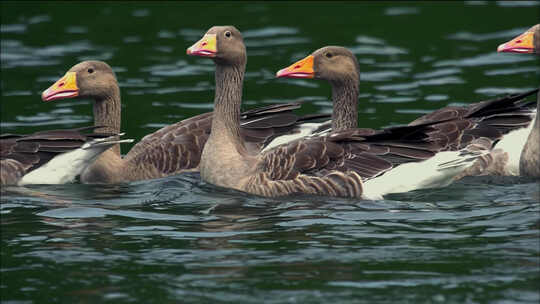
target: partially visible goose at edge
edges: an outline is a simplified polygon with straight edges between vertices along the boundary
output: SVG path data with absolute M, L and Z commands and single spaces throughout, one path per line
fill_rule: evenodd
M 187 50 L 187 54 L 213 59 L 216 66 L 214 112 L 210 136 L 201 155 L 200 173 L 203 180 L 215 185 L 264 196 L 280 196 L 294 194 L 308 194 L 376 199 L 387 193 L 408 191 L 421 188 L 436 187 L 450 183 L 455 175 L 462 171 L 478 154 L 471 149 L 471 153 L 464 151 L 438 153 L 439 148 L 427 133 L 436 131 L 429 124 L 391 128 L 380 130 L 354 128 L 325 135 L 301 139 L 269 149 L 257 155 L 250 155 L 240 134 L 239 114 L 242 100 L 242 84 L 247 59 L 245 47 L 241 33 L 233 26 L 214 26 L 196 43 Z M 472 148 L 481 148 L 485 143 L 479 141 Z M 416 173 L 411 176 L 409 169 Z M 431 172 L 425 175 L 423 171 Z
M 111 147 L 118 144 L 133 141 L 129 139 L 118 140 L 116 136 L 122 134 L 90 133 L 84 132 L 96 127 L 88 127 L 84 128 L 42 131 L 27 135 L 7 134 L 0 135 L 0 185 L 52 184 L 61 184 L 74 181 L 98 156 Z
M 118 144 L 103 154 L 81 175 L 81 181 L 87 183 L 115 183 L 157 178 L 188 172 L 197 171 L 202 150 L 208 136 L 212 119 L 212 113 L 204 113 L 164 127 L 151 134 L 147 135 L 122 158 Z M 99 129 L 108 132 L 119 132 L 121 121 L 121 107 L 120 90 L 114 72 L 107 63 L 99 61 L 84 61 L 72 67 L 64 76 L 42 93 L 42 100 L 47 101 L 76 97 L 93 99 L 94 125 L 108 127 Z M 329 116 L 325 115 L 315 115 L 300 117 L 291 111 L 300 107 L 298 103 L 274 105 L 243 112 L 242 138 L 248 142 L 248 149 L 256 153 L 266 145 L 271 145 L 273 140 L 281 135 L 287 135 L 289 139 L 298 136 L 303 136 L 317 130 L 322 124 L 308 122 Z
M 520 158 L 520 174 L 526 176 L 540 178 L 540 117 L 538 114 L 540 111 L 540 93 L 537 96 L 537 114 L 532 129 L 529 133 L 526 143 L 522 150 Z M 503 44 L 498 47 L 498 52 L 530 53 L 540 55 L 540 24 L 537 24 L 521 35 Z
M 435 136 L 447 136 L 448 140 L 441 142 L 440 151 L 453 151 L 461 149 L 479 138 L 490 139 L 494 144 L 494 148 L 500 148 L 492 153 L 484 155 L 477 163 L 468 170 L 455 178 L 459 179 L 465 175 L 493 174 L 502 175 L 517 175 L 520 167 L 520 153 L 532 126 L 531 122 L 534 118 L 534 101 L 527 102 L 523 99 L 538 92 L 538 88 L 527 92 L 479 102 L 460 107 L 450 106 L 440 109 L 419 118 L 408 125 L 431 123 L 436 130 Z M 305 58 L 277 72 L 275 77 L 304 78 L 314 78 L 328 81 L 332 87 L 333 112 L 332 123 L 332 130 L 343 130 L 357 127 L 358 121 L 357 107 L 359 91 L 360 70 L 357 59 L 351 51 L 343 47 L 335 46 L 328 46 L 317 50 Z M 445 122 L 439 126 L 436 122 Z

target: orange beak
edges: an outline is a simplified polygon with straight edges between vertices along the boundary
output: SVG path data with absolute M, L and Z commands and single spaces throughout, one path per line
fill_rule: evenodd
M 497 51 L 500 52 L 526 53 L 533 53 L 534 51 L 533 41 L 534 31 L 530 29 L 526 31 L 526 32 L 511 40 L 498 46 Z
M 193 45 L 187 49 L 186 53 L 189 55 L 205 57 L 216 57 L 217 49 L 217 41 L 216 34 L 205 34 L 200 40 Z
M 311 54 L 305 58 L 293 64 L 286 68 L 279 70 L 276 74 L 277 78 L 285 77 L 292 78 L 314 78 L 315 75 L 313 67 L 314 62 L 314 58 Z
M 62 78 L 55 82 L 55 83 L 42 93 L 42 101 L 50 101 L 58 99 L 62 99 L 75 97 L 79 95 L 79 88 L 77 87 L 76 76 L 76 72 L 67 72 Z

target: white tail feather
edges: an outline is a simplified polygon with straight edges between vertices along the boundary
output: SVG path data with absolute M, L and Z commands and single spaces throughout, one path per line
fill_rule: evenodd
M 322 134 L 327 131 L 317 133 L 313 133 L 318 130 L 322 127 L 326 125 L 331 125 L 331 120 L 320 123 L 305 123 L 299 124 L 297 128 L 298 132 L 293 134 L 288 134 L 279 136 L 273 139 L 269 144 L 265 146 L 261 153 L 265 152 L 277 146 L 291 142 L 298 139 L 311 137 L 317 134 Z
M 72 182 L 79 175 L 102 153 L 114 145 L 121 143 L 128 143 L 133 141 L 133 139 L 116 140 L 117 136 L 106 137 L 108 138 L 95 139 L 86 143 L 81 147 L 68 152 L 57 155 L 45 164 L 25 175 L 18 183 L 18 185 L 35 184 L 62 184 Z
M 489 153 L 489 150 L 471 151 L 465 149 L 460 151 L 448 151 L 440 152 L 428 159 L 420 162 L 407 163 L 400 165 L 377 177 L 366 181 L 364 184 L 364 189 L 363 198 L 373 200 L 378 199 L 382 199 L 383 195 L 391 193 L 406 192 L 419 189 L 443 187 L 448 185 L 453 182 L 454 178 L 473 164 L 475 159 L 482 155 Z
M 476 151 L 471 151 L 466 154 L 459 155 L 462 156 L 462 157 L 451 160 L 450 161 L 439 164 L 438 169 L 439 170 L 444 170 L 461 167 L 465 165 L 469 165 L 476 160 L 479 156 L 487 154 L 490 151 L 484 151 L 480 152 Z
M 94 141 L 89 143 L 85 143 L 81 148 L 86 150 L 87 149 L 91 149 L 95 147 L 108 146 L 112 146 L 116 144 L 126 143 L 130 143 L 134 141 L 134 139 L 127 139 L 111 141 L 99 142 L 98 143 L 97 139 Z M 105 140 L 110 138 L 105 138 L 103 139 L 98 139 L 101 140 Z

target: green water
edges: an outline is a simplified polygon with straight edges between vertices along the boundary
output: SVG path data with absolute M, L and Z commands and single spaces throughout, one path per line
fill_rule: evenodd
M 2 303 L 471 303 L 537 303 L 540 299 L 539 191 L 537 182 L 520 178 L 470 178 L 449 187 L 388 196 L 382 201 L 364 201 L 317 197 L 267 199 L 219 189 L 205 183 L 195 174 L 119 185 L 98 186 L 77 184 L 3 189 L 0 201 L 1 235 L 0 295 Z M 496 53 L 496 47 L 539 22 L 539 2 L 312 2 L 111 2 L 1 2 L 1 133 L 25 133 L 44 129 L 77 127 L 93 124 L 90 100 L 60 100 L 44 104 L 39 95 L 79 60 L 101 59 L 113 66 L 121 86 L 123 106 L 122 130 L 137 140 L 165 125 L 213 109 L 214 65 L 208 60 L 186 56 L 185 51 L 213 25 L 233 24 L 242 31 L 249 54 L 244 87 L 244 108 L 297 100 L 307 101 L 302 113 L 329 113 L 331 109 L 329 84 L 310 80 L 273 79 L 275 72 L 325 45 L 347 46 L 358 56 L 361 72 L 359 125 L 376 128 L 406 123 L 427 112 L 451 104 L 465 104 L 537 87 L 540 74 L 538 57 Z

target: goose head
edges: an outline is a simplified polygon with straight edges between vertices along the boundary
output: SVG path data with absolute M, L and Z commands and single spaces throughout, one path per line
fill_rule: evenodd
M 208 30 L 204 36 L 197 42 L 187 49 L 187 54 L 193 56 L 205 57 L 212 58 L 216 64 L 225 65 L 245 65 L 247 60 L 246 51 L 242 35 L 236 27 L 232 26 L 214 26 Z
M 85 98 L 91 98 L 97 100 L 103 100 L 110 96 L 114 92 L 118 91 L 118 84 L 114 73 L 112 69 L 107 63 L 100 61 L 84 61 L 77 64 L 68 70 L 64 76 L 57 81 L 42 93 L 42 101 L 51 101 L 61 99 L 80 97 Z
M 357 59 L 351 51 L 346 48 L 338 46 L 327 46 L 317 50 L 310 55 L 277 72 L 276 75 L 277 78 L 285 77 L 290 78 L 312 78 L 325 80 L 334 83 L 344 83 L 352 80 L 358 83 L 360 75 L 360 71 Z
M 531 53 L 540 54 L 540 24 L 536 24 L 525 32 L 517 37 L 509 41 L 498 46 L 497 51 L 500 52 L 526 53 Z

